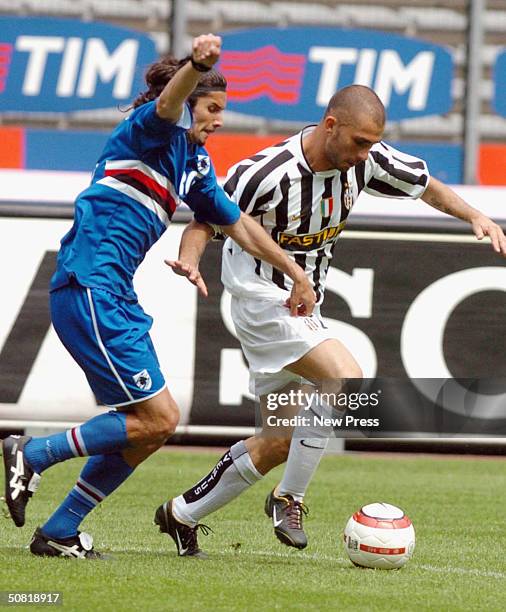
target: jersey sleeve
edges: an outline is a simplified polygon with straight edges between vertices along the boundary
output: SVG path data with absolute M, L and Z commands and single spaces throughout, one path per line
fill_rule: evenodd
M 279 176 L 276 178 L 273 173 L 268 173 L 261 164 L 255 163 L 255 159 L 247 159 L 240 162 L 231 168 L 228 173 L 224 185 L 224 190 L 243 212 L 252 216 L 259 216 L 275 208 L 279 202 L 281 195 L 281 191 L 279 181 Z
M 366 165 L 364 191 L 375 196 L 394 198 L 419 198 L 424 192 L 429 182 L 430 177 L 426 162 L 420 159 L 401 152 L 381 141 L 371 148 Z
M 142 105 L 133 111 L 128 119 L 130 132 L 131 142 L 133 149 L 141 155 L 142 153 L 167 144 L 168 139 L 174 136 L 185 132 L 191 127 L 192 121 L 192 115 L 189 106 L 185 103 L 181 117 L 177 122 L 171 122 L 159 117 L 156 111 L 156 101 L 152 101 Z
M 218 226 L 231 225 L 237 222 L 240 216 L 240 210 L 235 202 L 229 198 L 223 189 L 218 185 L 214 170 L 211 165 L 206 175 L 196 179 L 192 184 L 190 190 L 184 199 L 193 212 L 196 221 Z

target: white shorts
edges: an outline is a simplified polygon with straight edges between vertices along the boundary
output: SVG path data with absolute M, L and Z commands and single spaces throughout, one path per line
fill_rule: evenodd
M 257 396 L 263 395 L 280 389 L 293 380 L 301 383 L 304 379 L 285 369 L 285 366 L 295 362 L 320 343 L 332 337 L 320 318 L 319 308 L 315 308 L 313 315 L 309 317 L 300 316 L 292 317 L 289 310 L 281 299 L 254 299 L 232 296 L 231 305 L 231 314 L 242 349 L 249 363 L 250 379 L 250 392 Z

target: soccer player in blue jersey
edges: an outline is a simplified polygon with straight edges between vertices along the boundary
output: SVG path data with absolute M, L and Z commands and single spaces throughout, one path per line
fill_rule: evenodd
M 183 200 L 193 209 L 196 220 L 219 226 L 250 254 L 275 266 L 295 281 L 290 304 L 293 315 L 301 304 L 310 312 L 315 304 L 315 295 L 303 271 L 287 257 L 255 221 L 242 213 L 217 184 L 215 174 L 204 146 L 208 135 L 221 127 L 226 98 L 226 80 L 212 68 L 220 56 L 221 39 L 209 33 L 194 39 L 191 57 L 178 63 L 168 58 L 153 65 L 146 75 L 148 90 L 136 99 L 133 112 L 114 130 L 97 164 L 90 186 L 77 197 L 74 221 L 73 227 L 63 239 L 50 289 L 51 319 L 60 339 L 83 370 L 99 402 L 116 409 L 102 414 L 71 430 L 45 437 L 11 436 L 3 441 L 5 473 L 5 495 L 10 514 L 18 528 L 24 525 L 26 504 L 36 489 L 42 472 L 54 464 L 79 456 L 90 456 L 74 488 L 45 524 L 36 530 L 29 548 L 34 555 L 91 558 L 100 556 L 93 548 L 92 537 L 79 531 L 80 523 L 95 506 L 119 487 L 141 462 L 160 447 L 176 428 L 180 412 L 166 385 L 149 334 L 152 320 L 140 307 L 131 281 L 146 253 L 165 231 L 179 202 Z M 200 287 L 204 284 L 196 268 L 174 265 L 175 269 Z

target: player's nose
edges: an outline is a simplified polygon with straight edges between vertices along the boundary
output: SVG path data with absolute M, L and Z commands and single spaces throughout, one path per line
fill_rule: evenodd
M 222 127 L 224 123 L 223 114 L 224 113 L 219 113 L 216 117 L 213 122 L 213 125 L 214 129 L 218 129 Z

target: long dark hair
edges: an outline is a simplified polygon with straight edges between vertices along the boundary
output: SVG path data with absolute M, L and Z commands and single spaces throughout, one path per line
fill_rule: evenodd
M 161 93 L 166 85 L 179 69 L 181 68 L 190 60 L 191 55 L 179 60 L 171 56 L 165 56 L 150 66 L 146 73 L 145 78 L 148 89 L 144 92 L 139 94 L 132 104 L 132 108 L 136 108 L 145 103 L 156 99 Z M 211 71 L 202 73 L 199 83 L 197 87 L 188 99 L 191 108 L 193 109 L 198 98 L 206 95 L 211 91 L 226 91 L 227 83 L 225 77 L 221 73 L 213 69 Z

